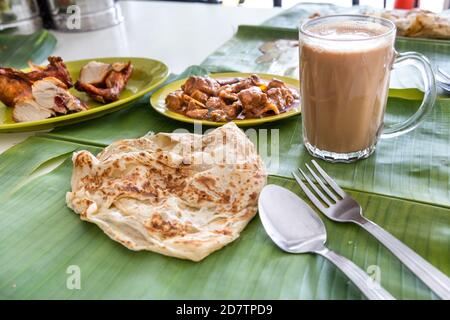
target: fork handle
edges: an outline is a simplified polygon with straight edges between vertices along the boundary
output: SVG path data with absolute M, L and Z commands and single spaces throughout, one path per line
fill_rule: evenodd
M 326 258 L 334 264 L 354 283 L 369 300 L 396 300 L 393 296 L 378 284 L 373 282 L 373 280 L 362 270 L 355 264 L 351 261 L 344 257 L 332 251 L 325 247 L 322 249 L 315 252 L 319 254 Z
M 429 287 L 433 291 L 442 299 L 446 300 L 450 300 L 450 279 L 444 274 L 399 240 L 382 228 L 368 219 L 363 218 L 355 223 L 358 224 L 370 233 L 395 255 L 403 264 Z

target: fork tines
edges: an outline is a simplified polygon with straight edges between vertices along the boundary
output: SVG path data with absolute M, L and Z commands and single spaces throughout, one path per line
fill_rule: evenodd
M 309 172 L 312 176 L 313 180 L 300 168 L 298 168 L 301 178 L 295 171 L 291 173 L 303 191 L 312 202 L 320 209 L 325 209 L 346 196 L 345 192 L 339 187 L 336 183 L 320 166 L 314 159 L 312 163 L 316 170 L 314 170 L 306 163 L 305 165 Z M 301 176 L 306 182 L 306 183 L 302 181 Z

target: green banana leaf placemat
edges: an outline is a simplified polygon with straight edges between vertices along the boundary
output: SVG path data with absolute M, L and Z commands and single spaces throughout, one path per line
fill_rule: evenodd
M 0 155 L 0 175 L 3 183 L 0 187 L 0 266 L 0 298 L 254 298 L 357 299 L 362 297 L 358 290 L 332 265 L 321 258 L 310 255 L 293 255 L 282 252 L 270 241 L 256 217 L 244 231 L 240 239 L 199 263 L 184 261 L 148 252 L 132 252 L 109 239 L 95 226 L 82 221 L 65 204 L 65 194 L 70 188 L 71 167 L 70 156 L 74 150 L 87 149 L 93 152 L 117 139 L 138 137 L 150 132 L 169 132 L 181 127 L 193 130 L 193 126 L 166 119 L 148 107 L 148 96 L 129 104 L 128 108 L 102 118 L 55 130 L 50 133 L 31 138 Z M 421 127 L 408 135 L 380 142 L 377 152 L 369 159 L 348 165 L 321 164 L 362 204 L 365 215 L 391 232 L 445 273 L 450 275 L 448 233 L 450 229 L 450 145 L 450 100 L 441 100 Z M 381 273 L 381 284 L 397 298 L 424 299 L 436 297 L 393 256 L 366 232 L 353 225 L 333 223 L 324 218 L 329 235 L 329 246 L 366 270 L 371 266 L 377 266 Z M 201 67 L 189 68 L 181 77 L 191 74 L 205 74 L 209 71 L 246 70 L 250 63 L 256 71 L 267 71 L 271 64 L 260 66 L 255 63 L 256 54 L 260 54 L 258 47 L 266 41 L 281 39 L 295 39 L 293 30 L 268 27 L 241 27 L 237 35 L 207 59 Z M 271 148 L 270 153 L 262 155 L 272 175 L 268 182 L 284 186 L 302 195 L 290 176 L 290 172 L 310 159 L 302 145 L 300 117 L 293 118 L 257 128 L 268 130 L 268 140 L 260 139 L 256 142 L 263 151 L 265 144 L 279 143 L 279 148 Z M 399 121 L 418 107 L 417 92 L 402 91 L 389 94 L 387 122 Z M 78 267 L 81 273 L 81 290 L 71 290 L 66 287 L 71 265 Z M 50 173 L 42 174 L 42 170 L 50 163 L 62 160 L 62 164 Z M 294 72 L 285 67 L 284 72 Z
M 258 218 L 254 219 L 244 231 L 239 239 L 198 263 L 176 259 L 149 252 L 133 252 L 111 240 L 95 225 L 81 221 L 78 216 L 66 207 L 64 197 L 70 186 L 71 169 L 70 152 L 81 149 L 98 152 L 100 148 L 38 137 L 34 137 L 0 155 L 2 178 L 6 172 L 17 173 L 1 186 L 0 227 L 0 298 L 58 299 L 73 298 L 102 299 L 112 298 L 157 299 L 161 298 L 208 299 L 252 298 L 265 299 L 358 299 L 362 297 L 358 290 L 331 264 L 319 256 L 287 254 L 278 249 L 266 235 Z M 399 199 L 384 197 L 363 192 L 349 191 L 362 205 L 366 216 L 384 227 L 444 272 L 450 275 L 448 232 L 450 225 L 448 209 Z M 393 256 L 366 232 L 354 225 L 333 223 L 324 218 L 329 236 L 328 243 L 331 248 L 351 259 L 364 270 L 376 268 L 380 272 L 381 284 L 397 298 L 412 299 L 437 298 Z M 33 172 L 55 157 L 61 157 L 66 160 L 50 173 L 29 179 Z M 291 179 L 270 177 L 268 182 L 284 186 L 300 194 L 299 189 Z M 80 289 L 74 289 L 67 285 L 74 266 L 80 273 Z M 36 157 L 36 150 L 40 150 L 40 156 Z
M 215 66 L 220 66 L 220 68 L 245 72 L 263 72 L 293 77 L 298 79 L 298 47 L 289 46 L 280 50 L 279 54 L 274 56 L 272 60 L 261 60 L 263 55 L 260 48 L 265 44 L 278 40 L 292 40 L 293 45 L 298 39 L 298 34 L 297 29 L 274 26 L 253 26 L 241 25 L 233 38 L 228 41 L 203 61 L 202 65 L 214 71 Z M 401 52 L 414 51 L 424 54 L 430 61 L 434 67 L 438 66 L 450 72 L 450 41 L 438 40 L 397 38 L 395 46 L 397 51 Z M 413 84 L 415 88 L 417 82 L 420 86 L 420 78 L 416 69 L 402 68 L 393 71 L 393 77 L 397 74 L 396 79 L 398 82 L 402 82 L 402 78 Z M 391 96 L 396 94 L 396 91 L 391 91 Z
M 429 203 L 438 203 L 446 206 L 450 204 L 450 100 L 440 100 L 422 125 L 411 133 L 392 139 L 380 141 L 377 152 L 368 159 L 352 164 L 323 164 L 326 169 L 335 177 L 342 186 L 352 189 Z M 62 128 L 56 129 L 44 136 L 58 139 L 104 146 L 118 139 L 140 137 L 149 131 L 160 132 L 171 132 L 178 128 L 185 128 L 192 131 L 194 126 L 165 118 L 148 106 L 148 96 L 131 104 L 128 109 L 109 115 L 100 119 Z M 262 155 L 271 174 L 287 177 L 291 177 L 291 172 L 311 158 L 303 147 L 302 140 L 301 117 L 297 116 L 292 118 L 258 127 L 252 129 L 267 129 L 267 141 L 259 140 L 260 150 L 265 150 L 264 144 L 279 144 L 279 148 Z M 398 121 L 405 118 L 417 109 L 419 101 L 389 98 L 387 109 L 387 123 Z M 206 69 L 199 67 L 191 67 L 181 77 L 191 74 L 205 74 Z
M 322 15 L 337 14 L 360 14 L 382 10 L 371 7 L 365 6 L 342 7 L 331 4 L 300 3 L 293 7 L 288 9 L 264 22 L 262 26 L 283 28 L 293 30 L 297 35 L 297 29 L 301 22 L 307 19 L 317 12 Z M 438 65 L 446 70 L 450 70 L 450 40 L 423 39 L 399 37 L 396 42 L 396 48 L 399 52 L 414 51 L 421 53 L 427 56 L 435 67 Z M 442 14 L 450 14 L 449 10 Z
M 56 38 L 46 30 L 41 30 L 29 35 L 22 35 L 0 34 L 0 66 L 4 67 L 21 68 L 27 67 L 27 62 L 30 60 L 37 64 L 42 63 L 53 51 L 56 45 Z
M 279 14 L 270 18 L 261 24 L 267 26 L 279 27 L 295 29 L 299 26 L 301 22 L 316 14 L 324 15 L 341 14 L 358 14 L 375 10 L 373 7 L 363 6 L 359 6 L 343 7 L 328 3 L 301 3 L 283 11 Z

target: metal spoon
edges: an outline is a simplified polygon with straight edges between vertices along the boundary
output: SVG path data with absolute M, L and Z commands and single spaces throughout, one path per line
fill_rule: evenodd
M 325 245 L 327 236 L 325 227 L 322 221 L 307 204 L 294 193 L 284 188 L 274 185 L 267 185 L 262 191 L 259 198 L 259 213 L 263 226 L 268 234 L 278 247 L 287 252 L 294 253 L 315 253 L 321 255 L 329 260 L 339 268 L 362 292 L 369 300 L 395 300 L 395 298 L 379 285 L 372 280 L 367 274 L 351 261 L 344 257 L 328 249 Z

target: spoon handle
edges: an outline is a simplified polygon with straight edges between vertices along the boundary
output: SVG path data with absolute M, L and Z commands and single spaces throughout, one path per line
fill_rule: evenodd
M 319 254 L 326 258 L 334 264 L 354 283 L 369 300 L 395 300 L 395 298 L 383 288 L 382 288 L 380 284 L 374 282 L 367 274 L 351 261 L 344 257 L 332 251 L 327 248 L 324 248 L 315 252 Z

